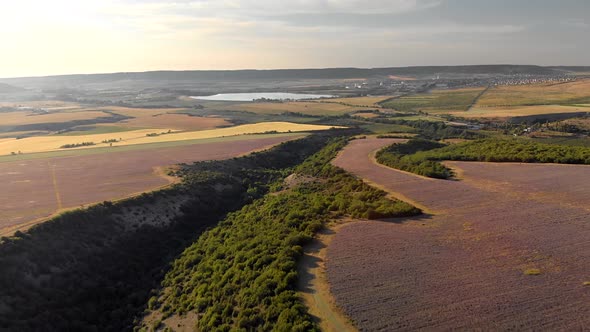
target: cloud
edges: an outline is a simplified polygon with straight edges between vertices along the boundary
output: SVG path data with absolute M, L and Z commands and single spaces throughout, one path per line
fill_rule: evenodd
M 222 9 L 229 10 L 236 10 L 251 14 L 278 15 L 297 14 L 349 13 L 358 14 L 397 14 L 429 8 L 435 7 L 439 5 L 441 1 L 399 0 L 296 0 L 287 2 L 272 0 L 243 0 L 241 1 L 205 1 L 199 2 L 202 8 L 206 8 L 212 6 Z

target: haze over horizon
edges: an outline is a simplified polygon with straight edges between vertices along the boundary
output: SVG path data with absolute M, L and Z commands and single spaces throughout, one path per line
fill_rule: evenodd
M 0 13 L 0 29 L 2 61 L 0 77 L 12 77 L 161 70 L 210 70 L 360 67 L 365 68 L 427 65 L 516 64 L 555 65 L 589 65 L 587 58 L 590 47 L 585 41 L 590 31 L 590 22 L 586 15 L 590 10 L 590 3 L 582 0 L 572 0 L 557 2 L 547 0 L 495 1 L 437 0 L 380 0 L 262 1 L 246 0 L 224 1 L 202 0 L 107 0 L 98 2 L 65 0 L 23 0 L 4 7 Z

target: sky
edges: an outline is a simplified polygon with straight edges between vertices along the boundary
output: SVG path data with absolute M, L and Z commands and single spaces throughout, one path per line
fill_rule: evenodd
M 499 64 L 590 65 L 590 0 L 289 0 L 35 0 L 19 0 L 0 3 L 0 77 L 38 76 L 60 74 L 119 72 L 159 70 L 317 68 L 336 67 L 361 67 L 365 68 L 422 65 Z

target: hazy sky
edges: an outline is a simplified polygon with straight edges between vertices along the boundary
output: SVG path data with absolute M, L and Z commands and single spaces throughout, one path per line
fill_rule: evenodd
M 420 65 L 485 64 L 501 63 L 555 65 L 590 65 L 590 0 L 279 0 L 44 0 L 2 1 L 0 8 L 0 77 L 78 73 L 86 73 L 172 69 L 206 69 L 356 67 L 374 67 Z

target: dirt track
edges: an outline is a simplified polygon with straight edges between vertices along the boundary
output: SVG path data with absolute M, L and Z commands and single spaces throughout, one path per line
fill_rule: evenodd
M 7 235 L 19 227 L 48 216 L 63 208 L 70 208 L 106 200 L 113 200 L 160 187 L 168 184 L 171 180 L 160 174 L 159 166 L 207 160 L 218 160 L 242 155 L 255 150 L 260 150 L 293 138 L 294 137 L 271 137 L 269 138 L 199 144 L 184 146 L 77 156 L 37 159 L 0 163 L 0 181 L 2 188 L 0 195 L 0 235 Z
M 377 165 L 368 156 L 370 152 L 392 142 L 387 140 L 368 139 L 353 141 L 333 163 L 388 190 L 426 207 L 434 214 L 403 221 L 360 221 L 346 225 L 338 233 L 328 248 L 327 273 L 333 294 L 346 313 L 354 319 L 361 330 L 449 330 L 453 329 L 514 330 L 582 330 L 590 326 L 590 286 L 583 286 L 590 278 L 590 166 L 476 163 L 454 162 L 448 164 L 459 169 L 463 181 L 451 181 L 426 179 Z M 541 275 L 525 275 L 528 269 L 540 269 Z

